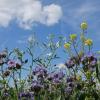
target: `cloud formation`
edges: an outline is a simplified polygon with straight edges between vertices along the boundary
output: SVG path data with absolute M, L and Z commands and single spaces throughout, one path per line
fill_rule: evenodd
M 31 27 L 37 23 L 43 24 L 49 26 L 53 25 L 57 23 L 58 23 L 62 16 L 62 10 L 60 6 L 56 4 L 45 5 L 45 7 L 40 0 L 0 0 L 0 26 L 5 27 L 7 27 L 12 21 L 16 21 L 17 24 L 21 27 L 26 29 L 30 29 Z

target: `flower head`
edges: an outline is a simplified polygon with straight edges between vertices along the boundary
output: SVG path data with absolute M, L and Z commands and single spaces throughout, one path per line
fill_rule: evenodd
M 70 34 L 70 40 L 74 41 L 77 37 L 77 35 L 75 34 Z
M 92 71 L 96 68 L 97 64 L 97 59 L 93 54 L 89 53 L 88 55 L 84 55 L 81 60 L 83 67 L 84 70 L 87 71 L 88 71 L 88 69 Z
M 71 45 L 70 43 L 65 43 L 64 46 L 65 49 L 69 49 Z
M 86 30 L 88 26 L 86 22 L 82 22 L 81 25 L 81 29 Z
M 33 71 L 33 74 L 38 76 L 39 77 L 43 77 L 47 76 L 47 72 L 46 68 L 45 68 L 41 66 L 37 66 Z
M 9 76 L 10 75 L 10 71 L 8 70 L 4 72 L 3 75 L 5 77 Z
M 18 96 L 20 100 L 21 99 L 23 98 L 23 97 L 27 99 L 28 98 L 32 98 L 33 96 L 34 95 L 30 92 L 21 92 L 21 94 L 20 92 Z
M 8 69 L 10 70 L 15 68 L 16 66 L 16 62 L 12 60 L 9 60 L 8 63 Z
M 66 83 L 73 82 L 73 77 L 67 77 L 66 81 L 68 82 Z
M 43 87 L 43 85 L 41 85 L 39 81 L 34 80 L 32 83 L 31 88 L 31 90 L 35 92 L 39 92 Z
M 67 68 L 71 68 L 75 66 L 75 65 L 79 65 L 80 64 L 80 60 L 79 57 L 75 56 L 73 57 L 71 57 L 65 64 Z
M 71 87 L 67 87 L 66 89 L 65 87 L 65 93 L 70 94 L 72 93 L 73 89 Z
M 8 52 L 6 51 L 8 50 L 5 50 L 0 53 L 0 58 L 5 58 L 6 57 Z
M 85 40 L 85 45 L 91 46 L 93 43 L 92 39 L 89 39 Z

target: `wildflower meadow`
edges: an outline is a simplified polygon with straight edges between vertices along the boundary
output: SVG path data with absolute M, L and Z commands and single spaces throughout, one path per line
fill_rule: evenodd
M 93 49 L 93 45 L 96 45 L 92 42 L 95 41 L 88 37 L 87 38 L 88 30 L 88 25 L 85 21 L 80 24 L 81 33 L 79 35 L 77 34 L 70 34 L 66 41 L 63 40 L 67 37 L 62 36 L 57 36 L 53 34 L 50 34 L 47 39 L 46 42 L 41 43 L 37 40 L 39 39 L 34 39 L 34 36 L 29 39 L 28 44 L 27 43 L 24 50 L 20 50 L 20 48 L 14 48 L 13 50 L 9 50 L 9 48 L 5 48 L 4 50 L 0 52 L 0 100 L 100 100 L 100 51 L 94 51 Z M 63 58 L 62 53 L 61 55 L 61 50 L 66 55 L 64 63 L 59 63 L 59 59 Z M 58 41 L 54 41 L 56 37 Z M 60 52 L 59 50 L 60 47 Z

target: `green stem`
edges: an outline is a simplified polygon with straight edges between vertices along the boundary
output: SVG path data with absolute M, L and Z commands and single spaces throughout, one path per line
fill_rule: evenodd
M 49 60 L 46 66 L 47 67 L 48 67 L 51 61 L 52 60 L 55 53 L 55 49 L 52 53 L 52 55 Z
M 16 82 L 15 73 L 13 71 L 13 79 L 16 91 L 15 90 L 16 94 L 16 98 L 17 96 L 16 100 L 18 100 L 18 87 Z
M 81 33 L 82 39 L 82 52 L 84 52 L 84 43 L 85 39 L 84 34 L 85 33 L 83 29 L 82 35 Z

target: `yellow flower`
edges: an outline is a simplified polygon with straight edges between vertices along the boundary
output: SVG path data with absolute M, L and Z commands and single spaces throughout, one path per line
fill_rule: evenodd
M 85 40 L 85 45 L 91 46 L 93 43 L 92 39 L 89 39 Z
M 86 30 L 88 26 L 86 22 L 82 22 L 81 25 L 81 29 L 85 30 L 85 28 Z
M 65 43 L 64 46 L 64 48 L 69 49 L 70 47 L 70 43 Z
M 76 78 L 78 81 L 82 79 L 80 75 L 79 74 Z
M 70 37 L 71 40 L 75 40 L 77 37 L 77 35 L 75 34 L 71 34 Z

